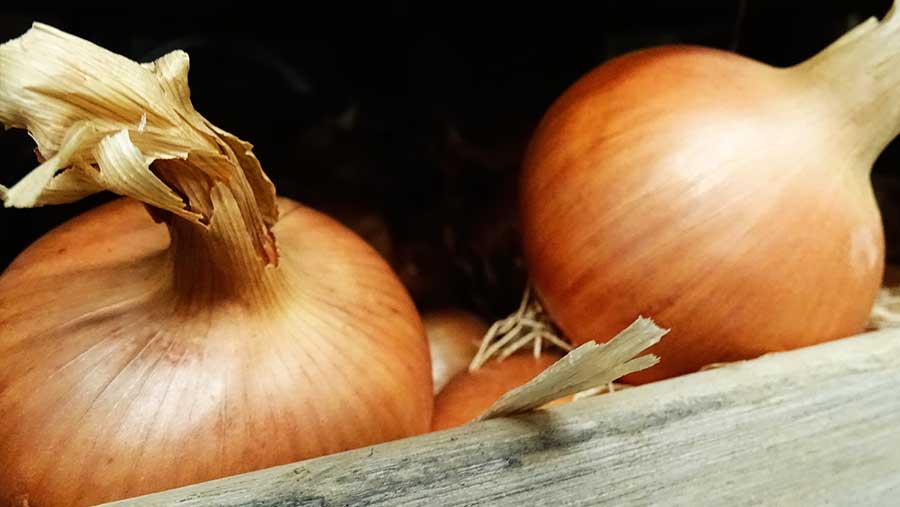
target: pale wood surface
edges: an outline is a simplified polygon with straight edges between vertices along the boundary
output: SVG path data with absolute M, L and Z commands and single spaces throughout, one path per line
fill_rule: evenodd
M 900 506 L 900 329 L 875 332 L 807 349 L 784 353 L 599 397 L 581 400 L 559 408 L 472 424 L 465 427 L 353 451 L 112 504 L 124 506 L 397 506 L 424 505 L 456 506 L 603 505 L 811 505 Z

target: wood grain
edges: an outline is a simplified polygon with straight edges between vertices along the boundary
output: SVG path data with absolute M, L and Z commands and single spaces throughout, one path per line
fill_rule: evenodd
M 519 416 L 479 422 L 462 427 L 111 504 L 122 507 L 167 506 L 389 506 L 438 505 L 444 506 L 605 505 L 896 505 L 900 498 L 900 329 L 878 331 L 809 348 L 769 356 Z

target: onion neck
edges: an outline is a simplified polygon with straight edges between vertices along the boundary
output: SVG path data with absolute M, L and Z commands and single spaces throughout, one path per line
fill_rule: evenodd
M 875 160 L 889 143 L 900 133 L 900 17 L 896 13 L 896 4 L 881 21 L 871 18 L 857 26 L 824 50 L 808 60 L 789 69 L 793 75 L 800 76 L 805 87 L 812 83 L 812 89 L 826 93 L 828 102 L 836 105 L 838 111 L 828 110 L 827 114 L 833 114 L 842 121 L 840 130 L 848 133 L 851 147 L 866 163 L 862 165 L 868 175 Z M 814 117 L 807 120 L 813 123 L 818 119 Z
M 213 305 L 217 303 L 233 303 L 254 308 L 273 306 L 283 285 L 283 270 L 269 258 L 260 255 L 240 216 L 223 213 L 216 215 L 208 226 L 193 222 L 171 215 L 165 219 L 170 235 L 170 242 L 165 269 L 171 274 L 171 288 L 176 306 L 181 308 Z
M 274 279 L 278 273 L 278 268 L 268 268 L 261 259 L 245 249 L 233 238 L 212 233 L 200 225 L 176 218 L 168 225 L 171 238 L 168 257 L 172 275 L 172 288 L 175 292 L 176 302 L 208 303 L 218 301 L 228 301 L 254 304 L 269 302 L 274 295 Z

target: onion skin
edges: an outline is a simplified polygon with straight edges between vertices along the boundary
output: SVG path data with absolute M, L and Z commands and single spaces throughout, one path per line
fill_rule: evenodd
M 625 383 L 644 383 L 695 371 L 706 364 L 752 358 L 768 352 L 798 348 L 862 332 L 880 285 L 884 261 L 884 238 L 879 212 L 868 178 L 872 161 L 895 133 L 894 127 L 877 129 L 868 140 L 857 105 L 843 102 L 820 68 L 777 69 L 730 53 L 696 47 L 664 47 L 631 53 L 598 67 L 569 88 L 548 111 L 534 135 L 524 163 L 520 191 L 524 254 L 535 288 L 551 317 L 577 346 L 589 340 L 607 341 L 641 314 L 672 330 L 652 351 L 661 357 L 660 365 L 626 377 Z
M 562 357 L 556 352 L 545 351 L 538 359 L 529 353 L 518 353 L 499 361 L 494 360 L 490 361 L 474 372 L 466 371 L 457 375 L 449 382 L 435 399 L 432 431 L 448 429 L 468 423 L 486 411 L 492 404 L 509 391 L 525 384 Z M 547 405 L 558 404 L 553 402 Z
M 459 309 L 449 308 L 425 313 L 422 318 L 430 350 L 434 393 L 438 394 L 454 376 L 466 370 L 477 352 L 482 339 L 489 328 L 480 318 L 468 312 Z
M 20 255 L 0 278 L 0 504 L 27 501 L 31 507 L 93 505 L 418 434 L 429 430 L 433 402 L 427 343 L 421 321 L 406 291 L 383 259 L 361 239 L 330 218 L 288 200 L 280 199 L 281 217 L 272 229 L 280 251 L 279 267 L 265 266 L 262 283 L 230 287 L 225 279 L 233 279 L 224 266 L 206 265 L 170 244 L 166 226 L 154 223 L 141 203 L 123 198 L 78 217 L 50 232 Z

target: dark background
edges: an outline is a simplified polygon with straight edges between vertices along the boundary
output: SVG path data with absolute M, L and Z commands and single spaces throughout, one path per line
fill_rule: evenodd
M 513 199 L 516 170 L 528 136 L 545 109 L 574 80 L 606 59 L 633 49 L 667 43 L 693 43 L 731 50 L 774 65 L 785 66 L 803 61 L 869 16 L 883 16 L 890 1 L 780 2 L 776 1 L 654 2 L 622 0 L 572 4 L 542 2 L 485 8 L 484 4 L 432 3 L 423 11 L 416 2 L 374 2 L 363 7 L 342 4 L 328 11 L 298 5 L 293 12 L 253 3 L 176 12 L 171 6 L 147 6 L 138 12 L 112 9 L 2 10 L 0 36 L 4 41 L 22 34 L 34 20 L 48 23 L 139 61 L 151 60 L 177 47 L 189 51 L 192 64 L 190 76 L 194 106 L 212 122 L 250 142 L 281 193 L 332 214 L 364 235 L 390 260 L 422 309 L 452 304 L 466 307 L 492 319 L 512 310 L 526 278 L 518 252 Z M 112 197 L 104 194 L 70 205 L 28 210 L 0 209 L 0 270 L 31 242 L 61 222 Z M 896 262 L 900 188 L 896 177 L 900 151 L 894 143 L 878 161 L 873 175 L 886 226 L 889 259 Z M 9 131 L 0 135 L 0 183 L 11 185 L 35 165 L 32 143 L 23 132 Z

